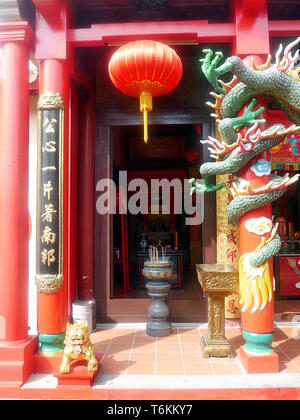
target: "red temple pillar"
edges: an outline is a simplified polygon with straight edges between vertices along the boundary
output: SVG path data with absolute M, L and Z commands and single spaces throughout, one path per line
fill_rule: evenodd
M 69 100 L 69 77 L 68 66 L 64 60 L 50 59 L 46 59 L 41 62 L 40 69 L 40 98 L 42 94 L 52 93 L 59 94 L 63 100 L 65 108 L 64 117 L 63 142 L 63 164 L 61 169 L 63 176 L 63 215 L 62 219 L 63 227 L 63 236 L 62 240 L 63 252 L 63 284 L 59 290 L 52 294 L 41 292 L 38 293 L 38 309 L 37 326 L 39 334 L 40 352 L 45 353 L 53 353 L 62 350 L 65 331 L 68 318 L 68 254 L 69 250 L 68 243 L 68 216 L 69 212 L 68 205 L 68 181 L 69 177 L 68 170 L 68 147 L 69 143 L 68 138 L 69 129 L 68 122 Z
M 2 49 L 2 81 L 0 110 L 2 115 L 1 122 L 0 145 L 0 288 L 0 360 L 3 362 L 0 367 L 0 380 L 12 381 L 23 383 L 31 373 L 33 356 L 35 348 L 35 339 L 28 336 L 28 261 L 29 239 L 28 186 L 29 122 L 29 53 L 32 30 L 27 22 L 0 23 L 0 45 Z M 14 370 L 9 369 L 4 362 L 9 365 L 13 362 L 23 362 L 16 365 Z
M 59 208 L 60 222 L 59 235 L 59 247 L 56 251 L 55 258 L 59 255 L 61 262 L 59 272 L 59 278 L 63 280 L 59 287 L 52 293 L 46 293 L 38 287 L 38 327 L 40 346 L 40 351 L 46 355 L 54 353 L 63 349 L 63 343 L 68 317 L 68 295 L 70 276 L 70 209 L 70 192 L 69 188 L 70 182 L 70 166 L 69 162 L 70 154 L 69 127 L 70 68 L 71 52 L 67 44 L 67 34 L 70 18 L 70 3 L 66 0 L 33 0 L 36 10 L 35 32 L 36 38 L 35 56 L 40 62 L 40 100 L 42 95 L 57 96 L 62 103 L 63 119 L 59 127 L 55 126 L 63 135 L 63 149 L 60 157 L 59 174 L 63 177 L 60 183 Z M 45 132 L 40 125 L 39 129 L 44 136 Z M 41 253 L 38 257 L 41 269 Z M 50 245 L 46 244 L 45 249 L 50 249 Z M 37 220 L 41 218 L 41 214 L 37 214 Z M 37 237 L 37 241 L 41 241 L 41 237 Z M 53 208 L 58 208 L 53 202 Z M 45 250 L 43 245 L 41 251 Z M 42 173 L 40 168 L 38 173 Z
M 278 372 L 279 368 L 278 355 L 272 350 L 271 343 L 273 338 L 274 322 L 274 293 L 264 307 L 257 310 L 253 308 L 242 310 L 241 317 L 242 331 L 246 344 L 241 349 L 241 360 L 248 373 L 267 373 Z M 236 34 L 236 41 L 234 47 L 234 54 L 240 56 L 249 66 L 252 57 L 257 65 L 264 63 L 269 52 L 268 14 L 266 0 L 242 2 L 233 0 L 233 9 L 235 18 Z M 245 275 L 242 261 L 246 254 L 255 250 L 261 242 L 261 236 L 249 231 L 247 223 L 257 223 L 261 220 L 272 222 L 272 212 L 271 203 L 246 213 L 242 218 L 240 222 L 240 278 Z M 252 188 L 256 188 L 266 184 L 270 178 L 269 173 L 262 176 L 255 173 L 254 167 L 256 160 L 263 159 L 268 165 L 269 153 L 265 152 L 252 160 L 239 172 L 239 176 L 250 183 Z M 259 96 L 256 107 L 265 106 L 265 112 L 259 116 L 267 120 L 267 96 Z M 267 268 L 268 281 L 273 282 L 273 267 L 272 260 L 267 262 Z M 269 239 L 271 232 L 264 232 L 265 241 Z M 260 124 L 261 129 L 266 128 Z
M 94 107 L 94 97 L 90 93 L 88 100 L 81 101 L 80 112 L 79 146 L 78 179 L 78 275 L 78 299 L 83 300 L 89 300 L 93 299 L 93 258 L 94 236 L 94 197 L 95 185 L 94 164 L 95 130 Z

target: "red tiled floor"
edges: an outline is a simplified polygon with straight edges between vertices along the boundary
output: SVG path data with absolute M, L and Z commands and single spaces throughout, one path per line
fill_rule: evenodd
M 127 374 L 130 375 L 154 375 L 155 373 L 155 364 L 153 363 L 134 363 L 128 367 Z
M 161 342 L 157 342 L 157 348 L 158 352 L 167 353 L 181 352 L 180 351 L 180 344 L 178 343 L 174 343 L 170 342 L 170 343 Z
M 220 360 L 212 359 L 211 361 L 213 370 L 216 375 L 234 375 L 243 374 L 242 370 L 235 360 L 225 359 Z
M 172 364 L 172 363 L 177 364 L 179 363 L 182 364 L 182 358 L 180 352 L 166 353 L 157 352 L 157 363 L 161 363 Z
M 279 372 L 284 373 L 298 373 L 300 372 L 300 368 L 298 369 L 296 365 L 294 363 L 288 362 L 280 362 L 279 367 Z
M 198 341 L 199 342 L 185 342 L 181 343 L 181 347 L 183 352 L 201 352 L 201 348 L 200 337 Z
M 182 363 L 168 363 L 164 362 L 162 363 L 157 363 L 156 368 L 156 374 L 159 375 L 184 375 L 184 371 Z
M 129 360 L 132 361 L 137 362 L 142 364 L 155 363 L 156 357 L 156 356 L 155 352 L 150 353 L 152 352 L 145 353 L 133 351 L 130 355 Z
M 151 352 L 155 352 L 156 350 L 156 343 L 145 343 L 137 344 L 137 346 L 134 342 L 134 351 L 137 352 L 146 353 Z
M 201 339 L 201 337 L 200 335 L 196 336 L 192 335 L 182 335 L 181 333 L 180 338 L 180 340 L 181 344 L 186 343 L 200 343 Z
M 180 336 L 186 336 L 191 335 L 189 336 L 194 336 L 198 337 L 199 335 L 199 333 L 198 328 L 180 328 L 179 331 Z
M 202 354 L 202 352 L 198 352 L 183 352 L 183 357 L 184 363 L 185 365 L 191 363 L 198 363 L 207 361 L 207 364 L 209 359 L 205 359 Z
M 229 340 L 235 353 L 235 358 L 214 358 L 204 359 L 201 348 L 201 336 L 207 332 L 207 328 L 173 328 L 172 335 L 158 338 L 147 336 L 144 328 L 130 329 L 119 326 L 114 329 L 102 329 L 92 334 L 92 341 L 97 351 L 103 352 L 102 365 L 102 373 L 112 375 L 220 375 L 245 375 L 244 371 L 239 360 L 240 348 L 244 343 L 239 326 L 226 328 L 226 336 Z M 275 329 L 273 346 L 279 356 L 281 373 L 300 373 L 300 331 L 296 328 L 288 327 Z
M 295 363 L 300 363 L 300 350 L 297 351 L 293 350 L 288 350 L 290 351 L 285 351 L 285 353 L 289 359 Z
M 107 354 L 103 356 L 102 363 L 106 363 L 123 362 L 128 362 L 130 353 L 126 352 L 121 352 L 119 353 Z
M 186 375 L 212 375 L 213 373 L 211 365 L 208 361 L 207 363 L 185 363 L 185 367 Z

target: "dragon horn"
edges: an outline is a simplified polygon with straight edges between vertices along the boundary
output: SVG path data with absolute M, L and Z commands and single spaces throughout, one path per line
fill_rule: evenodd
M 292 48 L 299 43 L 300 37 L 298 37 L 298 38 L 286 46 L 285 50 L 284 51 L 284 57 L 287 57 Z
M 282 44 L 280 44 L 275 56 L 276 60 L 275 65 L 277 69 L 280 65 L 280 56 L 283 48 Z

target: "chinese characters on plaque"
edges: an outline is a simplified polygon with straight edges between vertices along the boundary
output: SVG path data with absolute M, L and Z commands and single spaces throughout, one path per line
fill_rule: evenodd
M 238 227 L 229 223 L 226 210 L 229 204 L 232 200 L 232 196 L 230 190 L 232 183 L 236 181 L 235 175 L 224 175 L 218 176 L 217 184 L 225 181 L 227 188 L 217 192 L 217 259 L 219 263 L 228 263 L 238 269 L 239 253 L 239 236 Z M 240 310 L 238 290 L 236 291 L 237 292 L 225 298 L 225 318 L 240 318 Z
M 58 292 L 62 285 L 63 281 L 62 253 L 63 215 L 63 167 L 64 113 L 64 103 L 59 94 L 47 93 L 39 97 L 38 108 L 38 175 L 37 220 L 37 269 L 36 282 L 38 290 L 43 293 L 53 293 Z

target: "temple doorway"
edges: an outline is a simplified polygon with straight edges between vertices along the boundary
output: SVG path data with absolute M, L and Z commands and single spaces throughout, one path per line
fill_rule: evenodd
M 110 47 L 104 47 L 98 53 L 96 69 L 96 127 L 95 150 L 95 204 L 100 197 L 96 187 L 99 180 L 106 178 L 114 180 L 120 203 L 124 198 L 118 188 L 119 172 L 126 172 L 128 183 L 135 178 L 143 179 L 149 186 L 152 179 L 182 180 L 199 177 L 199 168 L 201 163 L 210 159 L 206 149 L 201 145 L 200 140 L 214 134 L 215 127 L 209 115 L 209 109 L 203 105 L 209 93 L 206 79 L 199 76 L 199 60 L 203 46 L 196 45 L 176 46 L 176 50 L 182 59 L 184 70 L 181 82 L 178 87 L 167 95 L 156 98 L 153 103 L 153 110 L 149 115 L 149 138 L 147 146 L 143 141 L 143 121 L 136 99 L 123 94 L 113 87 L 106 70 L 109 60 L 114 50 Z M 172 254 L 174 270 L 169 305 L 172 322 L 207 322 L 206 301 L 199 286 L 195 267 L 196 263 L 214 263 L 216 259 L 216 199 L 214 194 L 206 194 L 204 202 L 204 223 L 188 227 L 184 222 L 185 215 L 174 214 L 174 210 L 164 215 L 128 214 L 122 218 L 120 214 L 101 215 L 95 210 L 94 245 L 94 295 L 96 302 L 97 322 L 146 322 L 148 318 L 147 311 L 149 300 L 143 281 L 142 274 L 143 263 L 148 256 L 150 246 L 166 247 Z M 164 206 L 164 197 L 160 196 L 155 204 L 162 210 Z M 144 233 L 146 243 L 145 249 L 140 248 Z M 129 191 L 126 198 L 127 203 L 133 193 Z M 222 45 L 222 50 L 226 49 L 226 45 Z
M 111 298 L 148 299 L 142 272 L 144 266 L 144 262 L 149 260 L 149 255 L 152 248 L 156 248 L 158 253 L 167 255 L 172 262 L 171 290 L 169 296 L 171 300 L 195 298 L 202 299 L 203 295 L 196 275 L 195 264 L 202 262 L 201 236 L 202 230 L 201 224 L 190 225 L 186 223 L 187 215 L 185 211 L 184 197 L 189 197 L 189 191 L 183 190 L 190 187 L 186 181 L 193 176 L 197 176 L 200 160 L 199 126 L 187 125 L 154 125 L 150 127 L 151 137 L 146 145 L 142 139 L 141 127 L 137 126 L 119 127 L 113 127 L 111 131 L 112 165 L 112 175 L 116 186 L 117 206 L 117 213 L 121 212 L 120 207 L 127 204 L 127 214 L 116 214 L 112 216 L 111 288 L 110 293 Z M 125 191 L 127 186 L 122 185 L 125 175 L 129 186 L 142 183 L 146 190 L 137 189 L 139 196 L 144 203 L 137 202 L 142 211 L 134 214 L 130 210 L 130 203 L 135 203 L 134 199 L 135 191 Z M 160 182 L 162 186 L 158 192 L 151 191 L 151 185 L 158 185 L 154 183 Z

